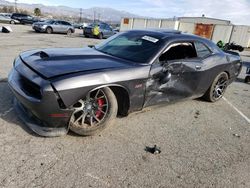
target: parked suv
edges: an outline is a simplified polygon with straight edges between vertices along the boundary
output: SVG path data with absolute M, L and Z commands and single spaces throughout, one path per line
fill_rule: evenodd
M 96 37 L 100 39 L 105 38 L 107 38 L 117 33 L 111 28 L 111 26 L 106 23 L 100 22 L 98 23 L 93 23 L 88 26 L 84 28 L 83 33 L 84 36 L 87 37 Z
M 36 22 L 41 21 L 39 19 L 26 14 L 17 13 L 13 13 L 11 17 L 11 19 L 16 20 L 17 20 L 22 24 L 32 24 Z
M 43 22 L 37 22 L 32 25 L 32 28 L 37 32 L 45 32 L 49 34 L 54 33 L 65 33 L 69 35 L 70 34 L 75 32 L 75 28 L 68 22 L 59 20 L 47 20 Z

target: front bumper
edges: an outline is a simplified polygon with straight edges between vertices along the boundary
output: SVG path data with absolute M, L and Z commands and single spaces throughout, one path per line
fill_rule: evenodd
M 41 32 L 45 32 L 47 30 L 41 27 L 39 27 L 35 25 L 31 27 L 33 28 L 33 30 Z
M 68 133 L 68 123 L 73 110 L 66 109 L 61 109 L 57 100 L 58 99 L 54 91 L 49 82 L 43 79 L 22 63 L 18 63 L 11 71 L 9 75 L 8 80 L 9 86 L 15 96 L 15 101 L 14 105 L 17 112 L 20 117 L 29 128 L 38 134 L 42 136 L 60 136 Z M 40 86 L 41 90 L 41 97 L 32 96 L 37 93 L 25 91 L 30 87 L 25 86 L 22 80 L 22 77 L 25 77 L 25 82 L 31 82 L 35 84 Z M 19 58 L 17 61 L 21 61 Z
M 50 137 L 62 136 L 67 134 L 68 130 L 68 128 L 66 127 L 57 128 L 51 127 L 45 127 L 43 126 L 43 122 L 37 118 L 15 98 L 14 99 L 14 108 L 16 112 L 17 112 L 19 117 L 32 131 L 41 136 Z

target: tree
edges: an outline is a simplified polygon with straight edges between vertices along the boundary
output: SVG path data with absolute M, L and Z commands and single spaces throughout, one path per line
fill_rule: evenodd
M 15 11 L 14 7 L 13 6 L 9 6 L 8 9 L 9 14 L 10 13 L 14 13 Z
M 35 8 L 34 10 L 34 14 L 37 16 L 41 16 L 41 10 L 39 8 Z
M 8 7 L 7 6 L 3 6 L 2 11 L 2 12 L 7 13 L 8 13 Z

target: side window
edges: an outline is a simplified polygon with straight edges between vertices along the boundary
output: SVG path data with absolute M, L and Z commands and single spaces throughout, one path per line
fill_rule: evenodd
M 196 49 L 197 55 L 198 57 L 202 58 L 206 57 L 211 54 L 211 52 L 203 43 L 199 42 L 195 42 L 194 44 Z
M 108 25 L 106 25 L 106 30 L 112 31 L 110 30 L 112 30 L 110 26 Z
M 159 60 L 160 62 L 163 61 L 177 60 L 184 59 L 196 58 L 197 56 L 195 48 L 193 44 L 194 43 L 188 42 L 184 42 L 180 43 L 175 43 L 169 46 L 166 52 L 160 56 Z
M 63 25 L 70 26 L 71 24 L 67 22 L 63 21 L 62 20 Z
M 100 26 L 100 30 L 101 28 L 102 30 L 105 29 L 105 24 L 100 24 L 99 28 Z

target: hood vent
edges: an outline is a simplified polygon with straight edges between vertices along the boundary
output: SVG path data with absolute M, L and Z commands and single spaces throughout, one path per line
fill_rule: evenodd
M 46 52 L 42 51 L 39 52 L 35 54 L 38 55 L 39 55 L 41 59 L 45 59 L 49 58 L 49 56 Z

